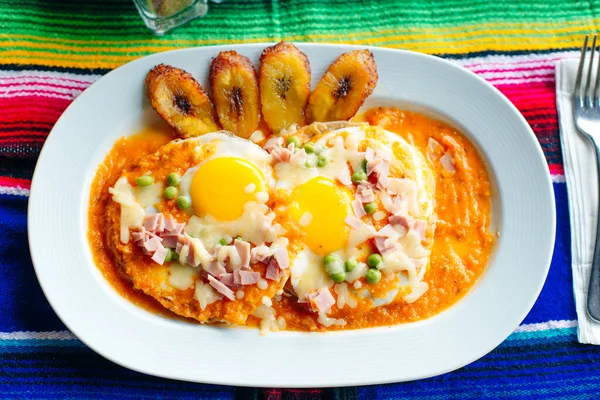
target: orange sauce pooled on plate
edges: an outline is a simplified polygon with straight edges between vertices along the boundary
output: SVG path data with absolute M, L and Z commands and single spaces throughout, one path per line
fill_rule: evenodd
M 344 318 L 347 324 L 343 327 L 333 326 L 326 329 L 351 329 L 398 324 L 427 318 L 439 313 L 460 300 L 475 284 L 485 269 L 495 244 L 495 235 L 489 231 L 491 208 L 491 185 L 483 162 L 475 148 L 459 131 L 444 123 L 417 113 L 391 108 L 378 107 L 370 110 L 356 119 L 378 125 L 403 137 L 426 155 L 430 137 L 438 142 L 453 159 L 457 171 L 453 173 L 443 168 L 439 162 L 431 163 L 436 175 L 436 211 L 438 219 L 429 268 L 423 280 L 429 285 L 429 290 L 415 302 L 410 304 L 400 301 L 394 304 L 369 309 L 360 301 L 357 308 L 345 307 L 339 311 L 335 305 L 332 310 L 336 318 Z M 105 277 L 122 296 L 147 310 L 167 316 L 177 317 L 152 298 L 133 289 L 131 285 L 119 275 L 111 255 L 104 244 L 105 220 L 104 213 L 110 197 L 108 190 L 124 172 L 142 156 L 152 153 L 173 138 L 168 129 L 152 127 L 134 136 L 119 139 L 98 169 L 91 190 L 88 238 L 96 264 Z M 272 301 L 278 317 L 285 317 L 287 329 L 300 330 L 326 330 L 323 326 L 317 323 L 317 315 L 298 305 L 292 297 L 282 296 L 281 301 Z M 256 319 L 250 316 L 247 325 L 256 325 Z M 362 278 L 363 288 L 367 285 Z
M 133 288 L 131 284 L 120 276 L 112 255 L 105 244 L 106 220 L 105 215 L 107 202 L 112 200 L 107 188 L 114 186 L 118 178 L 140 158 L 155 151 L 159 148 L 173 139 L 172 133 L 166 128 L 158 126 L 151 126 L 137 134 L 119 139 L 105 158 L 104 162 L 98 167 L 91 189 L 88 217 L 88 241 L 90 245 L 95 263 L 105 278 L 120 295 L 137 305 L 142 307 L 152 312 L 167 316 L 177 317 L 175 314 L 165 308 L 153 298 Z

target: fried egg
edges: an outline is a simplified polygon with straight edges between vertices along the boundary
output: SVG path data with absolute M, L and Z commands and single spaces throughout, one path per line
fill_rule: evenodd
M 377 251 L 372 241 L 377 232 L 386 225 L 393 207 L 394 193 L 400 192 L 411 219 L 433 222 L 434 175 L 421 153 L 397 134 L 366 125 L 328 131 L 311 139 L 311 152 L 295 149 L 296 153 L 288 162 L 277 162 L 274 167 L 278 190 L 288 193 L 290 199 L 286 212 L 299 235 L 301 249 L 290 267 L 292 288 L 301 301 L 324 287 L 333 288 L 335 284 L 325 269 L 323 258 L 329 254 L 336 254 L 341 260 L 356 259 L 358 266 L 345 274 L 346 283 L 351 283 L 363 278 L 368 271 L 367 256 Z M 413 293 L 421 282 L 428 263 L 428 242 L 425 246 L 411 229 L 399 229 L 397 239 L 402 250 L 384 257 L 385 265 L 381 270 L 386 280 L 395 282 L 391 285 L 385 283 L 385 290 L 377 290 L 377 285 L 350 290 L 350 295 L 371 299 L 374 306 L 388 304 L 396 299 L 402 288 L 406 288 L 403 293 Z M 376 212 L 369 216 L 355 207 L 357 186 L 349 180 L 353 172 L 363 168 L 367 151 L 383 155 L 389 162 L 389 187 L 385 190 L 375 190 Z M 358 218 L 360 225 L 353 227 L 348 224 L 348 217 Z M 431 239 L 433 230 L 429 230 L 427 240 Z
M 287 246 L 287 240 L 269 204 L 274 183 L 270 155 L 264 150 L 251 142 L 223 132 L 217 132 L 194 138 L 171 141 L 156 152 L 141 159 L 110 188 L 113 201 L 107 206 L 107 219 L 111 221 L 107 235 L 108 246 L 115 255 L 121 274 L 133 283 L 134 288 L 143 291 L 177 314 L 197 319 L 201 322 L 218 321 L 240 324 L 261 305 L 264 297 L 271 298 L 283 288 L 288 276 L 287 270 L 279 270 L 269 278 L 265 259 L 257 261 L 251 255 L 251 249 L 262 246 L 262 252 L 275 252 Z M 179 196 L 189 199 L 189 207 L 180 210 L 177 198 L 164 198 L 169 173 L 177 173 L 182 177 L 176 186 Z M 145 176 L 152 176 L 152 185 L 137 185 L 137 179 Z M 183 232 L 170 235 L 168 229 L 175 229 L 174 225 L 184 224 Z M 175 260 L 164 258 L 167 251 L 176 255 Z

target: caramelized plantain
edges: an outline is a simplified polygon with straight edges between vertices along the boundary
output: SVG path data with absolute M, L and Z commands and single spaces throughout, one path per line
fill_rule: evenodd
M 294 124 L 305 125 L 305 110 L 310 92 L 310 66 L 307 56 L 301 52 L 291 43 L 281 42 L 273 46 L 265 48 L 261 54 L 259 75 L 260 93 L 263 117 L 272 132 L 276 133 Z
M 214 114 L 214 106 L 200 84 L 189 73 L 168 65 L 159 64 L 149 71 L 146 77 L 146 83 L 150 100 L 152 106 L 163 119 L 176 130 L 180 137 L 187 138 L 219 130 Z
M 321 122 L 341 120 L 347 120 L 354 116 L 367 97 L 373 92 L 378 80 L 377 68 L 372 53 L 367 50 L 355 50 L 340 55 L 329 67 L 310 96 L 307 108 L 307 119 L 311 122 Z
M 234 51 L 223 51 L 213 60 L 210 68 L 210 83 L 218 117 L 223 129 L 233 132 L 239 137 L 248 138 L 258 127 L 260 120 L 260 107 L 259 90 L 256 72 L 250 60 Z

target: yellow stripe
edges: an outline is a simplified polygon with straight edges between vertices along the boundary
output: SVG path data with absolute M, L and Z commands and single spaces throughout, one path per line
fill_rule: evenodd
M 378 38 L 367 38 L 374 33 L 370 31 L 334 34 L 300 35 L 285 36 L 285 40 L 292 41 L 305 41 L 309 39 L 333 39 L 364 38 L 358 41 L 365 44 L 380 41 L 384 38 L 389 40 L 399 38 L 431 38 L 435 36 L 431 33 L 419 34 L 424 31 L 436 31 L 442 38 L 455 38 L 466 37 L 475 31 L 479 32 L 488 30 L 492 33 L 496 32 L 500 35 L 508 34 L 521 35 L 539 35 L 542 28 L 550 33 L 564 33 L 582 31 L 594 31 L 600 24 L 600 17 L 586 21 L 563 21 L 558 28 L 556 22 L 516 23 L 509 23 L 499 22 L 474 25 L 465 25 L 442 27 L 414 27 L 415 33 L 404 33 L 399 29 L 382 30 L 377 32 Z M 57 38 L 53 38 L 30 35 L 20 35 L 2 34 L 0 37 L 10 40 L 17 39 L 33 39 L 39 41 L 69 43 L 86 45 L 93 44 L 103 45 L 128 44 L 137 45 L 141 43 L 155 44 L 168 43 L 177 47 L 181 45 L 208 45 L 217 44 L 256 43 L 273 41 L 272 37 L 230 39 L 192 40 L 181 39 L 169 40 L 159 39 L 117 40 L 111 41 Z M 513 28 L 521 24 L 528 28 Z M 461 31 L 457 33 L 449 33 L 457 30 Z
M 532 39 L 528 40 L 510 41 L 502 43 L 493 38 L 486 40 L 475 40 L 450 46 L 444 46 L 434 42 L 408 43 L 401 43 L 387 44 L 382 47 L 397 48 L 422 52 L 452 54 L 463 54 L 472 52 L 493 51 L 512 51 L 543 50 L 551 47 L 558 50 L 579 47 L 581 40 L 577 36 L 560 41 L 556 40 L 545 42 Z M 128 55 L 105 57 L 71 54 L 49 54 L 44 52 L 34 51 L 17 50 L 15 51 L 4 51 L 3 56 L 3 63 L 10 64 L 24 64 L 39 63 L 43 65 L 80 68 L 90 68 L 113 69 L 125 63 L 141 57 Z

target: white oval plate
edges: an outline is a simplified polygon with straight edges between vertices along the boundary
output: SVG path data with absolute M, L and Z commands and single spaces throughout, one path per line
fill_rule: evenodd
M 481 150 L 495 185 L 494 212 L 501 233 L 493 259 L 477 285 L 461 302 L 431 319 L 397 326 L 340 332 L 318 333 L 280 332 L 260 337 L 258 330 L 204 326 L 159 317 L 134 305 L 118 295 L 94 265 L 87 240 L 87 214 L 90 186 L 96 169 L 117 138 L 137 132 L 154 116 L 145 94 L 144 78 L 149 69 L 162 62 L 187 70 L 206 85 L 210 60 L 220 51 L 234 49 L 256 61 L 266 44 L 244 45 L 196 48 L 160 53 L 131 62 L 107 74 L 78 97 L 57 122 L 43 147 L 34 175 L 29 202 L 28 227 L 31 253 L 38 279 L 49 302 L 67 327 L 90 348 L 120 365 L 152 375 L 188 381 L 230 385 L 285 387 L 310 387 L 360 385 L 414 380 L 449 372 L 478 359 L 500 344 L 522 321 L 534 303 L 544 283 L 553 250 L 555 234 L 554 195 L 545 159 L 531 129 L 515 107 L 496 89 L 472 73 L 439 58 L 411 52 L 371 47 L 378 65 L 379 83 L 367 104 L 395 104 L 428 110 L 458 125 Z M 314 85 L 337 55 L 357 47 L 343 45 L 297 44 L 310 60 Z

